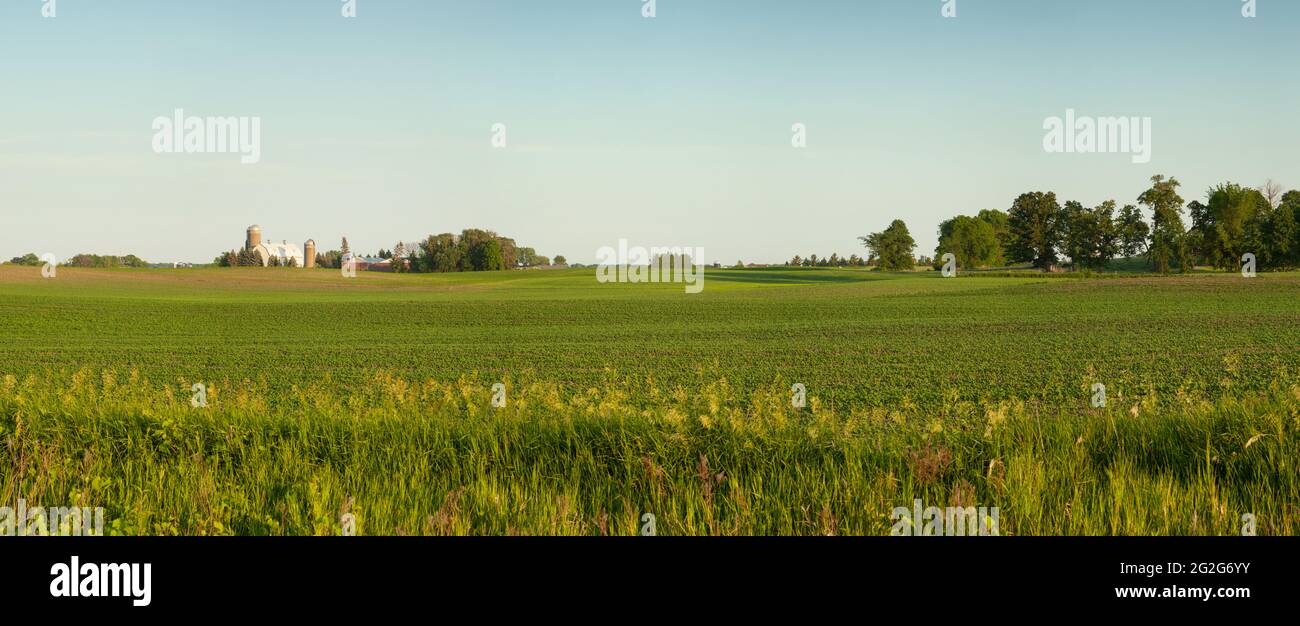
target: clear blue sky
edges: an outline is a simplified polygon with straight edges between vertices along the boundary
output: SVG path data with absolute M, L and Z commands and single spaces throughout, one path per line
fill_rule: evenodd
M 1153 173 L 1177 175 L 1189 202 L 1223 179 L 1256 186 L 1269 177 L 1300 188 L 1300 1 L 1258 0 L 1258 18 L 1241 18 L 1241 0 L 957 0 L 958 18 L 943 19 L 940 0 L 657 0 L 657 18 L 643 19 L 639 0 L 358 0 L 359 18 L 343 19 L 338 0 L 58 0 L 56 19 L 41 18 L 42 0 L 0 0 L 0 257 L 31 252 L 137 254 L 151 261 L 204 260 L 242 244 L 245 226 L 258 222 L 270 239 L 335 247 L 341 235 L 365 253 L 437 232 L 492 228 L 544 253 L 590 262 L 597 248 L 625 237 L 635 244 L 703 246 L 710 261 L 782 261 L 796 255 L 862 252 L 855 239 L 902 217 L 925 255 L 933 251 L 937 222 L 952 215 L 1008 206 L 1019 192 L 1042 189 L 1092 205 L 1110 198 L 1132 203 Z M 232 155 L 155 155 L 151 121 L 179 107 L 194 115 L 262 117 L 262 162 L 245 167 Z M 1083 115 L 1153 117 L 1153 160 L 1137 166 L 1125 155 L 1045 154 L 1042 121 L 1069 108 Z M 491 149 L 490 127 L 507 123 L 509 148 Z M 790 148 L 790 126 L 807 124 L 809 148 Z

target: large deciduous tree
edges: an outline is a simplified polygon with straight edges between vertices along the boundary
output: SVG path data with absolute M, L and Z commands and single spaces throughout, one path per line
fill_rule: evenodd
M 997 209 L 986 209 L 980 211 L 977 217 L 990 224 L 999 243 L 999 251 L 1004 263 L 1014 238 L 1010 225 L 1009 215 L 1005 212 Z
M 909 270 L 914 268 L 914 261 L 913 252 L 916 246 L 905 223 L 901 220 L 894 220 L 884 231 L 875 233 L 859 239 L 879 261 L 882 270 L 892 271 Z
M 1076 269 L 1086 269 L 1103 270 L 1110 261 L 1120 252 L 1121 238 L 1114 218 L 1116 201 L 1109 200 L 1094 209 L 1088 209 L 1076 202 L 1069 202 L 1064 210 L 1062 219 L 1065 231 L 1064 246 Z
M 1290 212 L 1292 217 L 1291 223 L 1295 225 L 1296 230 L 1292 237 L 1290 248 L 1290 261 L 1292 265 L 1300 265 L 1300 191 L 1292 190 L 1283 195 L 1279 206 L 1277 210 Z
M 505 237 L 497 237 L 501 250 L 503 269 L 512 269 L 516 267 L 518 263 L 518 249 L 514 239 Z
M 1268 254 L 1264 249 L 1265 237 L 1265 221 L 1273 210 L 1265 195 L 1255 189 L 1246 188 L 1228 181 L 1211 189 L 1200 226 L 1204 239 L 1203 244 L 1208 261 L 1216 267 L 1230 269 L 1237 267 L 1242 256 L 1247 253 L 1255 254 L 1261 263 L 1266 262 Z
M 1150 228 L 1143 218 L 1141 211 L 1135 205 L 1126 205 L 1120 211 L 1117 223 L 1120 245 L 1120 253 L 1127 257 L 1135 257 L 1145 253 L 1150 232 Z
M 461 251 L 455 235 L 451 233 L 428 236 L 419 246 L 419 265 L 424 272 L 450 272 L 461 271 Z
M 1280 205 L 1269 213 L 1265 227 L 1265 242 L 1266 264 L 1274 268 L 1294 267 L 1300 264 L 1300 225 L 1297 223 L 1294 211 L 1289 207 Z
M 469 261 L 474 271 L 493 271 L 505 269 L 500 241 L 495 238 L 489 238 L 475 243 L 467 249 L 466 257 Z
M 405 244 L 399 241 L 392 250 L 390 256 L 392 272 L 397 273 L 401 273 L 406 271 L 406 266 L 407 252 Z
M 1061 242 L 1061 222 L 1062 210 L 1053 192 L 1031 192 L 1020 195 L 1014 202 L 1009 212 L 1009 224 L 1012 235 L 1012 244 L 1008 252 L 1011 260 L 1017 262 L 1031 262 L 1036 267 L 1043 269 L 1051 268 L 1057 261 L 1057 247 Z
M 959 215 L 940 224 L 939 233 L 939 244 L 935 251 L 935 264 L 941 263 L 943 255 L 949 253 L 954 254 L 958 268 L 990 267 L 1003 265 L 1002 247 L 998 239 L 995 227 L 989 221 L 963 215 Z
M 1187 245 L 1186 234 L 1181 215 L 1183 200 L 1176 191 L 1180 184 L 1175 177 L 1166 178 L 1161 174 L 1151 177 L 1152 187 L 1142 193 L 1138 198 L 1139 203 L 1147 206 L 1153 212 L 1150 246 L 1148 252 L 1151 263 L 1157 272 L 1166 273 L 1170 270 L 1171 262 L 1187 254 L 1179 255 L 1180 249 Z M 1184 266 L 1182 271 L 1190 271 L 1190 267 Z

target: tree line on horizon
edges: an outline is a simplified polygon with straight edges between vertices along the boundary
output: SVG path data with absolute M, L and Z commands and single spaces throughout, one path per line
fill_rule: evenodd
M 82 253 L 74 256 L 61 263 L 62 266 L 69 267 L 96 268 L 111 268 L 122 267 L 139 268 L 148 267 L 148 263 L 134 254 L 130 254 L 123 256 L 86 254 Z M 37 267 L 45 264 L 35 253 L 28 253 L 21 256 L 12 258 L 8 263 L 21 266 Z
M 891 271 L 912 270 L 917 264 L 939 268 L 946 254 L 953 254 L 960 269 L 991 268 L 1024 263 L 1043 270 L 1054 270 L 1067 258 L 1073 270 L 1105 270 L 1115 259 L 1144 257 L 1153 272 L 1190 271 L 1199 264 L 1229 271 L 1239 266 L 1245 254 L 1254 254 L 1257 268 L 1277 270 L 1300 267 L 1300 190 L 1285 191 L 1271 179 L 1257 189 L 1226 181 L 1207 190 L 1205 199 L 1184 204 L 1176 177 L 1152 176 L 1151 187 L 1121 209 L 1113 199 L 1089 208 L 1076 201 L 1059 202 L 1054 192 L 1034 191 L 1019 195 L 1008 210 L 986 209 L 974 216 L 958 215 L 938 224 L 939 242 L 932 257 L 914 257 L 916 244 L 903 220 L 894 219 L 885 230 L 859 238 L 869 255 L 794 256 L 785 266 L 846 267 L 872 266 Z M 391 250 L 379 250 L 378 257 L 395 260 L 392 271 L 433 273 L 500 270 L 551 265 L 552 260 L 490 230 L 472 229 L 430 236 L 414 244 L 400 242 Z M 112 256 L 78 254 L 62 264 L 77 267 L 147 267 L 147 263 L 134 255 Z M 263 265 L 255 252 L 244 249 L 225 252 L 213 261 L 221 267 Z M 340 249 L 317 253 L 315 260 L 318 267 L 339 268 L 350 251 L 345 237 Z M 43 264 L 34 252 L 9 260 L 13 265 L 38 266 Z M 566 265 L 565 256 L 555 256 L 554 264 Z M 1143 208 L 1151 214 L 1149 223 L 1144 217 Z
M 1255 254 L 1257 268 L 1278 270 L 1300 267 L 1300 189 L 1283 192 L 1281 186 L 1270 180 L 1257 189 L 1226 181 L 1207 190 L 1205 203 L 1198 200 L 1184 204 L 1176 177 L 1152 176 L 1151 187 L 1137 196 L 1137 203 L 1118 208 L 1115 200 L 1108 200 L 1091 209 L 1074 200 L 1060 204 L 1054 192 L 1031 191 L 1018 196 L 1007 211 L 992 209 L 980 211 L 976 216 L 958 215 L 939 224 L 939 242 L 933 257 L 914 258 L 915 242 L 903 220 L 894 220 L 885 230 L 859 238 L 870 254 L 858 263 L 890 271 L 912 270 L 916 264 L 942 267 L 944 254 L 954 255 L 958 269 L 989 268 L 1025 263 L 1042 270 L 1053 270 L 1067 258 L 1073 270 L 1104 270 L 1117 258 L 1145 257 L 1150 268 L 1158 273 L 1189 272 L 1199 264 L 1226 270 L 1238 268 L 1245 254 Z M 788 266 L 855 266 L 834 254 L 819 261 L 815 255 L 786 262 Z M 1138 205 L 1144 207 L 1152 216 L 1149 224 Z M 1184 205 L 1192 225 L 1184 226 Z

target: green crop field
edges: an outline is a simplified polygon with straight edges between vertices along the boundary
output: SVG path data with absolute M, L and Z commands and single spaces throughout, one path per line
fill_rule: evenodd
M 659 534 L 888 534 L 895 506 L 998 506 L 1000 534 L 1224 534 L 1241 532 L 1243 514 L 1255 516 L 1260 534 L 1295 534 L 1300 522 L 1300 273 L 1077 277 L 1027 273 L 943 278 L 938 273 L 890 274 L 851 269 L 708 270 L 703 294 L 686 294 L 681 285 L 598 284 L 590 270 L 401 275 L 289 269 L 60 270 L 48 280 L 35 268 L 2 266 L 0 280 L 0 499 L 105 506 L 108 532 L 134 534 L 336 534 L 346 513 L 362 534 L 635 534 L 652 513 Z M 190 406 L 195 383 L 206 385 L 207 407 Z M 791 406 L 791 386 L 807 388 L 806 407 Z M 1093 407 L 1095 384 L 1105 385 L 1106 406 Z M 491 405 L 496 383 L 505 384 L 503 408 Z

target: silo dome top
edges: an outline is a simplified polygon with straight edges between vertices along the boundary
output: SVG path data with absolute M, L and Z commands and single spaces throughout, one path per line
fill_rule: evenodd
M 253 225 L 248 227 L 249 232 L 250 231 L 260 231 L 261 229 L 259 225 Z

